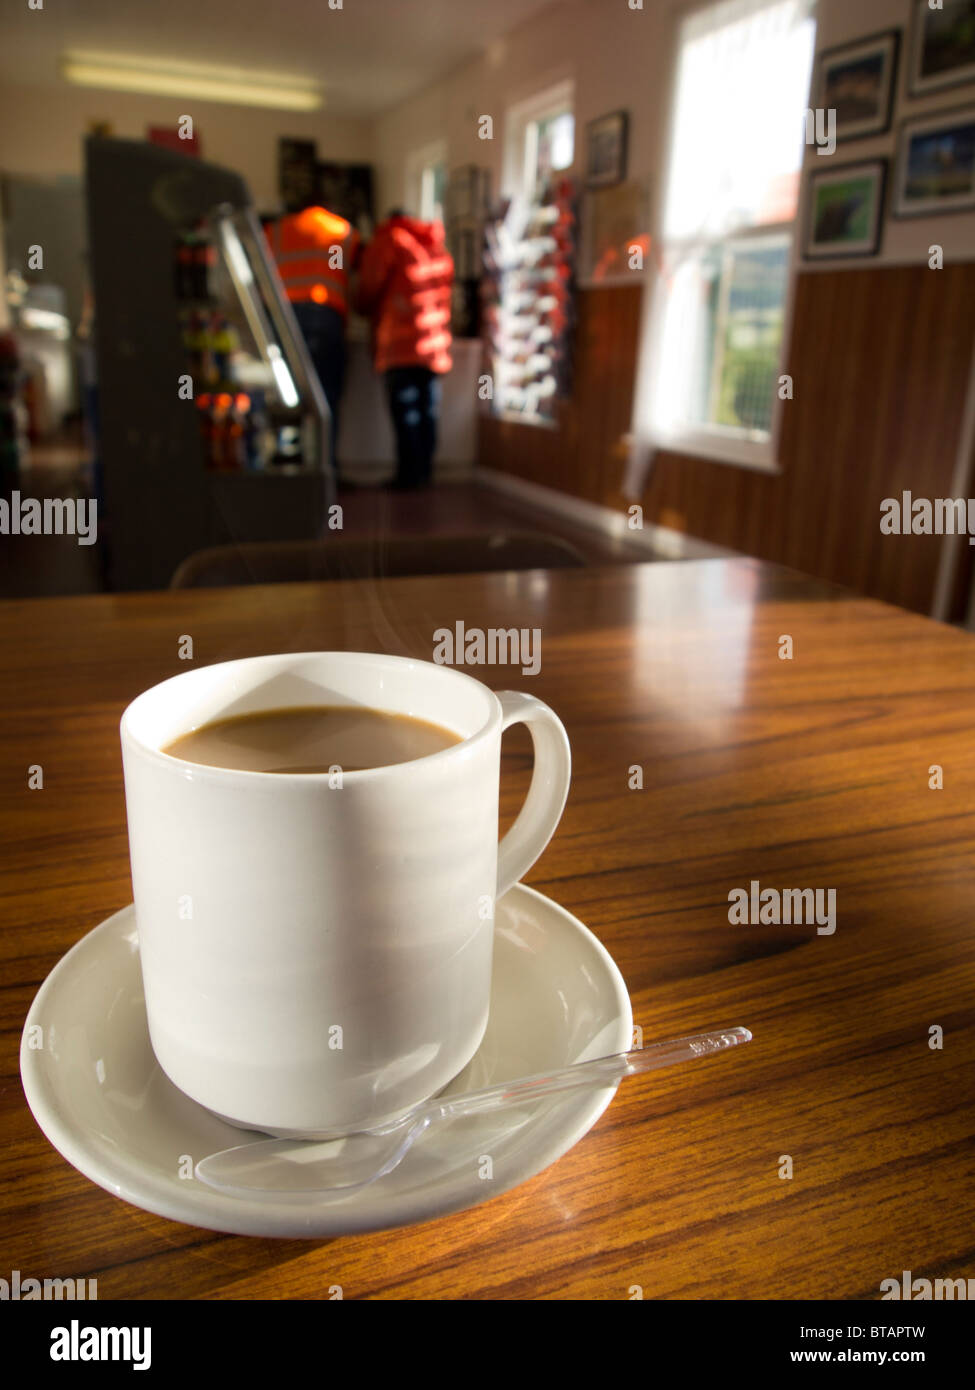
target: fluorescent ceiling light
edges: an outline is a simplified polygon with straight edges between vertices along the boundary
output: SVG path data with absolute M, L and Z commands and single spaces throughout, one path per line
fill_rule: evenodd
M 61 56 L 60 71 L 65 80 L 84 86 L 212 101 L 299 111 L 311 111 L 321 107 L 323 99 L 320 87 L 309 79 L 249 70 L 91 52 L 68 52 Z

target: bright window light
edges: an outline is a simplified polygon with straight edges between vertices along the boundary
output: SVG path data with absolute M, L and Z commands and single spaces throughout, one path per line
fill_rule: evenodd
M 443 221 L 443 207 L 446 184 L 446 167 L 443 160 L 423 167 L 420 180 L 420 219 L 427 221 Z
M 803 148 L 803 125 L 814 47 L 815 26 L 802 0 L 730 0 L 686 21 L 682 33 L 663 229 L 666 243 L 724 236 L 746 227 L 791 221 L 795 215 Z
M 815 43 L 810 0 L 725 0 L 687 18 L 681 27 L 661 232 L 659 273 L 645 317 L 635 411 L 635 436 L 647 443 L 755 466 L 770 466 L 783 350 L 795 220 L 804 150 L 805 116 Z

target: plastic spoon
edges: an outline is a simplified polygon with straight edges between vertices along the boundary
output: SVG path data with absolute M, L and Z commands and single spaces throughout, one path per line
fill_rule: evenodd
M 612 1085 L 629 1075 L 663 1068 L 749 1042 L 753 1034 L 744 1027 L 733 1028 L 650 1043 L 639 1049 L 579 1063 L 554 1072 L 538 1074 L 467 1093 L 428 1100 L 388 1125 L 327 1140 L 263 1139 L 213 1153 L 196 1164 L 195 1174 L 203 1183 L 237 1197 L 290 1198 L 360 1189 L 393 1171 L 420 1135 L 438 1120 L 492 1111 L 575 1088 Z

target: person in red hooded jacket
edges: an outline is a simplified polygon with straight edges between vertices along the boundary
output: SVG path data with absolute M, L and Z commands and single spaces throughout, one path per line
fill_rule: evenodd
M 422 487 L 430 483 L 436 442 L 441 376 L 451 370 L 451 292 L 454 264 L 446 249 L 442 223 L 417 220 L 395 209 L 376 229 L 374 237 L 361 254 L 355 307 L 371 320 L 374 366 L 384 376 L 396 440 L 397 470 L 392 486 L 399 488 Z

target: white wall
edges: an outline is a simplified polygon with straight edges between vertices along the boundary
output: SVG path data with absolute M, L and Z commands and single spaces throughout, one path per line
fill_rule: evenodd
M 652 219 L 664 157 L 676 23 L 688 0 L 644 0 L 644 10 L 631 10 L 624 0 L 559 0 L 471 63 L 373 121 L 344 119 L 330 113 L 286 113 L 77 88 L 5 85 L 0 90 L 0 171 L 40 177 L 82 173 L 82 138 L 92 120 L 109 120 L 118 136 L 141 137 L 149 124 L 173 126 L 188 104 L 200 134 L 204 158 L 242 172 L 260 209 L 277 205 L 277 140 L 281 135 L 317 139 L 320 157 L 374 162 L 377 167 L 377 212 L 407 200 L 406 173 L 410 153 L 441 138 L 446 142 L 448 168 L 470 162 L 489 166 L 496 193 L 502 166 L 505 109 L 566 76 L 575 80 L 576 173 L 582 168 L 587 121 L 621 107 L 630 113 L 628 177 L 649 183 Z M 820 157 L 811 149 L 806 167 L 894 155 L 898 124 L 905 116 L 975 104 L 975 83 L 918 100 L 906 97 L 911 0 L 818 0 L 818 48 L 829 48 L 884 29 L 899 26 L 903 31 L 893 130 L 884 136 L 840 144 L 832 157 Z M 925 262 L 929 244 L 941 242 L 948 260 L 975 257 L 975 213 L 932 219 L 885 219 L 881 256 L 847 262 L 803 263 L 804 269 Z M 477 119 L 486 113 L 494 117 L 494 140 L 477 138 Z
M 672 6 L 648 0 L 645 11 L 629 10 L 623 0 L 613 5 L 604 0 L 565 0 L 551 6 L 500 42 L 481 58 L 460 69 L 434 87 L 378 118 L 374 129 L 380 212 L 407 196 L 403 178 L 410 152 L 441 137 L 447 141 L 448 168 L 472 162 L 492 169 L 492 191 L 497 194 L 502 164 L 505 110 L 509 106 L 569 76 L 575 81 L 577 169 L 583 153 L 585 122 L 609 111 L 625 107 L 630 111 L 630 177 L 638 178 L 654 170 L 666 98 L 661 95 L 667 76 L 667 36 Z M 492 115 L 495 139 L 487 142 L 478 138 L 478 117 Z
M 631 10 L 623 0 L 561 0 L 515 31 L 484 56 L 376 120 L 374 150 L 378 176 L 378 212 L 406 199 L 405 172 L 410 152 L 441 137 L 447 142 L 448 168 L 471 161 L 491 168 L 495 193 L 502 168 L 505 108 L 565 77 L 575 79 L 576 173 L 583 167 L 586 122 L 609 111 L 625 107 L 630 115 L 628 177 L 650 185 L 652 221 L 660 195 L 659 179 L 665 156 L 676 23 L 690 6 L 687 0 L 644 0 L 644 10 Z M 903 31 L 893 128 L 884 136 L 838 144 L 832 157 L 808 153 L 807 167 L 894 155 L 899 122 L 906 116 L 975 104 L 975 83 L 920 100 L 906 97 L 912 0 L 820 0 L 817 9 L 817 49 L 829 48 L 896 26 Z M 886 219 L 879 257 L 803 265 L 810 269 L 923 262 L 932 241 L 942 243 L 947 260 L 975 258 L 975 212 L 938 218 Z M 494 140 L 477 139 L 477 118 L 486 113 L 494 118 Z
M 63 83 L 56 86 L 0 85 L 0 173 L 20 174 L 36 178 L 83 173 L 82 140 L 93 120 L 111 121 L 115 137 L 144 139 L 148 125 L 175 127 L 181 114 L 192 114 L 205 160 L 237 170 L 245 177 L 259 210 L 278 205 L 277 178 L 278 137 L 317 139 L 319 158 L 368 162 L 372 156 L 372 121 L 349 120 L 323 113 L 291 113 L 217 103 L 185 101 L 74 87 Z
M 975 82 L 955 87 L 934 95 L 912 98 L 907 94 L 914 0 L 819 0 L 817 22 L 817 49 L 821 51 L 893 28 L 901 29 L 897 82 L 891 130 L 884 135 L 838 143 L 832 156 L 818 156 L 814 148 L 807 152 L 804 175 L 817 166 L 827 167 L 881 157 L 889 158 L 887 204 L 889 210 L 896 170 L 896 158 L 899 127 L 904 120 L 963 107 L 975 110 Z M 936 218 L 918 217 L 899 219 L 888 215 L 883 225 L 880 255 L 869 259 L 860 257 L 847 261 L 803 262 L 803 268 L 830 270 L 848 265 L 869 266 L 920 263 L 928 261 L 928 249 L 934 242 L 943 246 L 946 261 L 975 260 L 975 212 L 955 213 Z M 800 209 L 800 227 L 804 227 L 805 198 Z
M 628 177 L 649 182 L 652 200 L 659 198 L 659 175 L 664 159 L 675 27 L 689 0 L 644 0 L 644 10 L 631 10 L 625 0 L 559 0 L 478 58 L 374 121 L 345 119 L 330 113 L 286 113 L 77 88 L 6 85 L 0 89 L 0 171 L 41 177 L 82 172 L 82 138 L 92 120 L 109 120 L 118 136 L 141 137 L 149 124 L 173 125 L 188 106 L 200 133 L 204 158 L 241 171 L 261 209 L 277 204 L 277 142 L 279 135 L 317 139 L 320 157 L 375 162 L 378 176 L 377 212 L 407 200 L 406 173 L 410 153 L 436 140 L 446 141 L 448 168 L 473 161 L 491 168 L 495 192 L 501 173 L 506 107 L 567 76 L 575 79 L 577 173 L 584 158 L 586 121 L 621 107 L 630 113 Z M 818 0 L 818 48 L 829 48 L 889 27 L 903 28 L 894 129 L 885 136 L 840 144 L 831 159 L 837 163 L 894 154 L 897 124 L 906 115 L 975 104 L 975 83 L 916 101 L 905 96 L 911 0 Z M 935 228 L 949 258 L 975 255 L 975 214 L 958 214 L 940 219 L 886 220 L 880 264 L 924 260 Z M 477 119 L 486 113 L 494 117 L 494 141 L 477 139 Z M 811 151 L 806 166 L 828 162 Z

